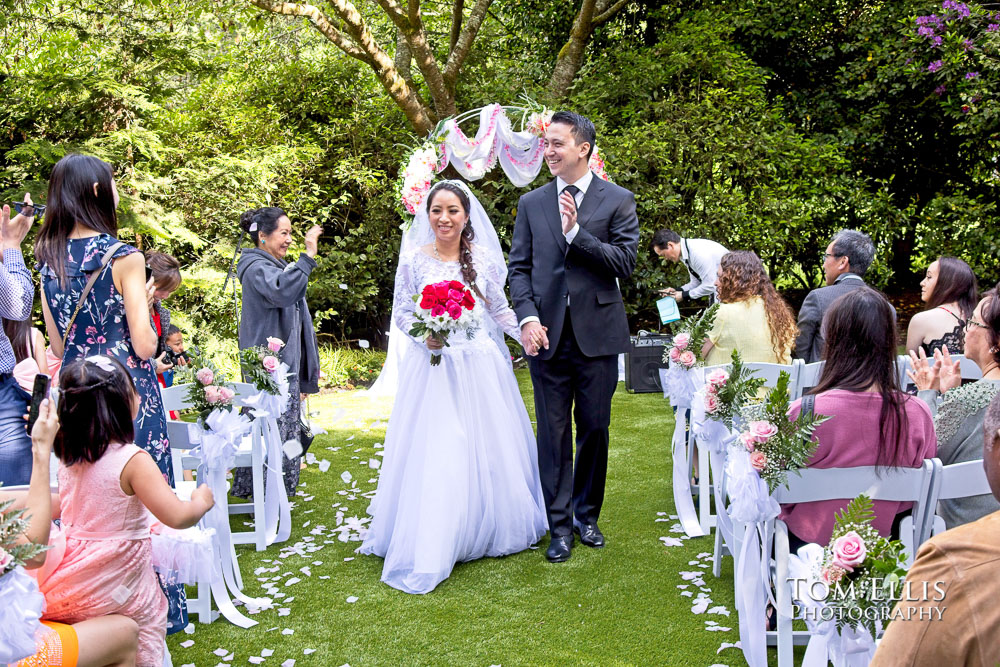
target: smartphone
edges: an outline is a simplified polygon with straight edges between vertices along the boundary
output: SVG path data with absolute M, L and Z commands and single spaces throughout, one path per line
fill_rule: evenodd
M 37 420 L 39 416 L 41 402 L 48 397 L 51 383 L 51 378 L 48 374 L 38 373 L 35 377 L 29 411 L 29 415 L 27 425 L 27 431 L 30 436 L 34 424 Z
M 153 270 L 147 263 L 145 266 L 145 271 L 146 281 L 148 284 L 148 282 L 153 276 Z
M 44 212 L 46 206 L 37 204 L 32 204 L 33 213 L 36 218 L 40 218 Z M 19 215 L 22 211 L 22 208 L 26 206 L 24 202 L 12 202 L 11 206 L 12 206 Z

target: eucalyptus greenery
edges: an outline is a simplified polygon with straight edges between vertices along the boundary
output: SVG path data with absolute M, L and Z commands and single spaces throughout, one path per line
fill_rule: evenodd
M 0 552 L 5 552 L 11 556 L 11 560 L 0 571 L 0 576 L 16 567 L 21 566 L 27 561 L 50 548 L 49 546 L 30 543 L 15 544 L 15 540 L 27 530 L 29 523 L 24 519 L 25 509 L 11 510 L 10 508 L 14 503 L 13 499 L 0 502 Z

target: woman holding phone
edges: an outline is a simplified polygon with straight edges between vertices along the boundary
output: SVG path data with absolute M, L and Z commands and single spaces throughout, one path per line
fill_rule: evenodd
M 116 211 L 119 200 L 110 165 L 94 157 L 70 153 L 56 164 L 50 177 L 46 216 L 36 239 L 35 256 L 39 263 L 42 285 L 42 310 L 53 351 L 67 364 L 78 358 L 104 354 L 115 358 L 127 368 L 135 386 L 140 404 L 134 421 L 135 445 L 150 453 L 168 484 L 174 484 L 161 395 L 152 361 L 159 342 L 149 314 L 156 294 L 153 279 L 146 280 L 144 256 L 138 249 L 119 241 Z M 182 585 L 164 587 L 169 602 L 168 633 L 180 631 L 187 623 Z

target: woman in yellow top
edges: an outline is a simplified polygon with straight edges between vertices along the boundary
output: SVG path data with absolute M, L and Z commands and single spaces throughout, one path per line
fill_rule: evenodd
M 717 294 L 721 303 L 715 318 L 714 325 L 703 348 L 706 365 L 729 364 L 733 349 L 738 349 L 743 361 L 784 364 L 791 364 L 791 352 L 797 332 L 796 321 L 790 308 L 771 282 L 759 257 L 752 251 L 732 251 L 722 257 L 716 282 Z

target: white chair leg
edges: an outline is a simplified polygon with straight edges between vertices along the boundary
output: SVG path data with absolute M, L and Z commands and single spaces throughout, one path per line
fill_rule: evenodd
M 777 643 L 778 663 L 779 667 L 793 667 L 793 639 L 791 590 L 788 579 L 788 569 L 789 547 L 787 528 L 783 521 L 775 521 L 774 551 L 776 564 L 776 575 L 774 581 L 778 609 L 774 611 L 777 615 Z
M 253 489 L 254 533 L 254 542 L 257 551 L 264 551 L 266 547 L 266 532 L 265 491 L 265 476 L 263 448 L 264 444 L 260 429 L 254 429 L 253 437 L 252 464 Z M 279 460 L 278 465 L 282 464 Z
M 703 531 L 707 534 L 715 524 L 714 517 L 711 510 L 712 488 L 712 476 L 710 467 L 709 454 L 705 446 L 698 447 L 699 475 L 698 502 L 699 508 L 699 522 Z
M 721 566 L 724 548 L 722 535 L 720 530 L 716 529 L 714 536 L 713 564 L 712 569 L 713 575 L 717 578 L 721 576 Z

